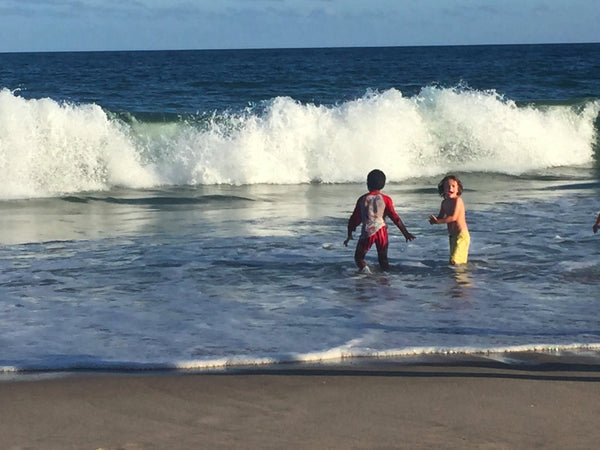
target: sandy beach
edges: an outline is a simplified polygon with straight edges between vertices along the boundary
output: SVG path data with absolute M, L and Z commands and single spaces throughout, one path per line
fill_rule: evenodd
M 529 366 L 497 363 L 483 358 L 460 359 L 453 362 L 451 358 L 442 363 L 400 364 L 390 360 L 318 366 L 283 366 L 198 374 L 73 374 L 44 379 L 15 378 L 0 382 L 2 417 L 0 421 L 0 441 L 5 449 L 67 449 L 290 448 L 483 448 L 487 449 L 546 448 L 594 448 L 600 439 L 600 366 L 583 361 L 564 365 L 557 360 L 541 361 Z

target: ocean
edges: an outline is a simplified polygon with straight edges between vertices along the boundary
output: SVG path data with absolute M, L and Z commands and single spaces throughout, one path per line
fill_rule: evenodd
M 482 46 L 0 54 L 0 374 L 88 371 L 214 370 L 241 366 L 358 361 L 362 358 L 424 358 L 433 355 L 476 354 L 509 361 L 514 354 L 597 355 L 600 350 L 600 237 L 591 231 L 600 206 L 600 172 L 598 162 L 600 119 L 600 44 Z M 345 248 L 346 225 L 357 198 L 366 191 L 366 174 L 376 167 L 387 173 L 386 192 L 416 240 L 408 243 L 390 223 L 390 271 L 378 271 L 374 248 L 366 255 L 374 273 L 358 274 L 353 262 L 354 242 Z M 429 225 L 427 218 L 439 210 L 438 181 L 449 172 L 461 177 L 471 239 L 468 265 L 449 267 L 446 228 Z

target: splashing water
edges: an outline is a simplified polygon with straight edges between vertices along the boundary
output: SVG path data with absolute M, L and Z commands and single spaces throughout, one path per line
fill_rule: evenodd
M 551 167 L 589 164 L 593 159 L 593 148 L 597 132 L 594 123 L 600 111 L 600 101 L 588 101 L 578 105 L 530 106 L 520 107 L 493 92 L 429 86 L 410 99 L 395 89 L 369 93 L 361 98 L 334 106 L 302 104 L 288 97 L 276 97 L 261 107 L 236 114 L 225 112 L 196 120 L 178 119 L 160 122 L 133 120 L 127 122 L 111 116 L 97 105 L 60 103 L 47 98 L 27 100 L 6 89 L 0 91 L 0 174 L 4 181 L 0 191 L 0 198 L 43 197 L 83 191 L 106 190 L 114 187 L 147 188 L 162 186 L 221 184 L 293 184 L 315 182 L 333 183 L 362 182 L 366 168 L 384 166 L 390 182 L 413 177 L 437 175 L 448 170 L 474 171 L 518 174 Z

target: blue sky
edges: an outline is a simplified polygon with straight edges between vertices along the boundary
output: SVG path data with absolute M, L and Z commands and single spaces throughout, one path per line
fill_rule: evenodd
M 356 46 L 455 45 L 484 44 L 600 42 L 600 0 L 0 0 L 0 52 L 110 50 L 195 49 Z

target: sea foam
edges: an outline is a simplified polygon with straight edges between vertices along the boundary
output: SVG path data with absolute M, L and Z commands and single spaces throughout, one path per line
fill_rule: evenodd
M 276 184 L 363 182 L 366 171 L 374 167 L 384 168 L 390 181 L 401 181 L 407 178 L 434 175 L 455 170 L 518 174 L 552 167 L 582 165 L 592 163 L 597 131 L 595 125 L 600 109 L 600 101 L 592 100 L 579 105 L 519 106 L 491 91 L 429 86 L 410 99 L 395 89 L 369 93 L 360 98 L 333 106 L 303 104 L 288 97 L 276 97 L 260 107 L 237 113 L 220 112 L 199 120 L 182 119 L 162 122 L 125 121 L 114 117 L 97 105 L 61 103 L 48 98 L 27 100 L 6 89 L 0 90 L 0 174 L 4 181 L 0 189 L 0 198 L 44 197 L 84 191 L 108 190 L 115 187 L 146 188 L 169 185 L 231 184 L 235 185 L 265 183 Z
M 52 195 L 59 193 L 106 189 L 115 185 L 138 187 L 150 186 L 156 183 L 152 171 L 140 165 L 138 152 L 119 123 L 109 120 L 103 110 L 95 104 L 75 105 L 57 102 L 47 98 L 26 100 L 3 88 L 0 92 L 0 175 L 3 181 L 0 191 L 0 198 L 5 198 Z

